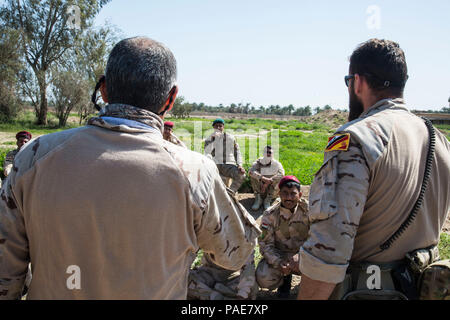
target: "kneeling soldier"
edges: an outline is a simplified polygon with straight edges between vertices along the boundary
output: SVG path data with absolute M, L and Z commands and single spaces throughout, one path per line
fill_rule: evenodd
M 261 224 L 261 228 L 263 232 L 258 241 L 263 258 L 259 263 L 256 272 L 256 280 L 260 287 L 272 290 L 278 288 L 278 296 L 281 298 L 289 298 L 292 274 L 299 274 L 298 257 L 298 253 L 301 246 L 307 238 L 309 229 L 309 223 L 307 214 L 308 210 L 308 202 L 300 197 L 302 194 L 300 190 L 301 186 L 299 180 L 294 176 L 287 176 L 282 178 L 279 184 L 281 204 L 280 201 L 264 212 Z

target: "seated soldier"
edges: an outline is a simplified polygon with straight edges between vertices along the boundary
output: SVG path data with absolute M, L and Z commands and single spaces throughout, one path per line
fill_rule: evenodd
M 308 210 L 308 202 L 301 198 L 302 194 L 300 190 L 301 186 L 299 180 L 294 176 L 287 176 L 282 178 L 279 184 L 281 204 L 280 201 L 264 212 L 261 223 L 261 228 L 263 232 L 259 239 L 260 252 L 263 258 L 259 263 L 256 272 L 256 278 L 257 282 L 261 288 L 267 288 L 271 290 L 278 288 L 278 296 L 281 298 L 288 298 L 290 293 L 292 274 L 299 274 L 298 252 L 303 242 L 307 239 L 309 228 L 309 223 L 307 214 Z
M 201 266 L 197 267 L 189 271 L 188 286 L 188 299 L 209 300 L 231 300 L 238 299 L 255 300 L 259 289 L 255 277 L 255 271 L 254 254 L 252 253 L 240 271 L 232 271 L 219 267 L 212 262 L 208 254 L 204 254 L 202 258 Z
M 187 148 L 185 144 L 177 137 L 176 136 L 173 132 L 174 123 L 170 121 L 166 121 L 165 123 L 164 121 L 164 127 L 163 136 L 164 140 L 168 141 L 172 143 L 181 147 Z
M 250 180 L 255 196 L 255 201 L 252 210 L 257 210 L 261 207 L 262 198 L 264 198 L 264 209 L 268 209 L 271 204 L 273 199 L 275 199 L 277 195 L 277 185 L 285 173 L 284 169 L 281 163 L 274 159 L 273 158 L 272 146 L 267 146 L 264 150 L 264 156 L 255 161 L 249 171 Z
M 233 180 L 230 188 L 233 192 L 237 192 L 245 179 L 245 170 L 242 166 L 242 158 L 239 147 L 234 136 L 228 133 L 224 132 L 225 120 L 218 118 L 213 123 L 214 133 L 205 140 L 204 150 L 206 155 L 212 159 L 213 159 L 216 164 L 222 179 L 227 186 L 227 179 L 230 178 Z
M 18 148 L 9 152 L 6 156 L 4 162 L 3 166 L 4 170 L 4 176 L 7 177 L 11 171 L 13 167 L 13 165 L 14 159 L 16 155 L 20 150 L 24 144 L 28 143 L 32 138 L 32 136 L 30 132 L 25 131 L 21 131 L 16 134 L 16 143 Z

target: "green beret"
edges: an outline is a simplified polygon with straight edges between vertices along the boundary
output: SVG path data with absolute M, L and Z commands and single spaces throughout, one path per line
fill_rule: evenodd
M 225 124 L 225 121 L 223 119 L 219 118 L 215 120 L 214 120 L 212 125 L 214 126 L 216 123 L 220 123 Z

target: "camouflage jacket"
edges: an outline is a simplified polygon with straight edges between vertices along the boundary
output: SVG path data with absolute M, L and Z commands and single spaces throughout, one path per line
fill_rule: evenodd
M 5 158 L 3 165 L 4 175 L 7 176 L 8 176 L 12 169 L 15 156 L 16 156 L 19 151 L 19 149 L 15 149 L 9 152 L 8 152 Z
M 287 260 L 292 256 L 298 253 L 301 246 L 308 236 L 309 226 L 308 215 L 308 202 L 302 198 L 295 209 L 294 213 L 287 209 L 281 206 L 280 200 L 264 212 L 261 222 L 261 229 L 263 232 L 258 240 L 261 253 L 268 263 L 278 268 L 281 262 Z
M 155 113 L 125 105 L 107 105 L 98 117 L 90 119 L 87 126 L 42 136 L 26 144 L 14 160 L 15 167 L 1 190 L 0 211 L 0 299 L 19 299 L 30 261 L 33 275 L 27 298 L 32 299 L 186 299 L 187 293 L 188 270 L 200 248 L 211 256 L 214 263 L 224 268 L 235 270 L 241 268 L 254 248 L 255 241 L 260 231 L 254 220 L 232 195 L 228 194 L 214 162 L 200 154 L 174 145 L 162 138 L 163 122 Z
M 436 129 L 435 154 L 429 182 L 422 206 L 419 210 L 414 221 L 389 249 L 381 250 L 380 245 L 392 236 L 409 215 L 419 195 L 424 175 L 429 135 L 423 120 L 408 111 L 402 99 L 386 99 L 378 102 L 366 111 L 357 119 L 339 128 L 335 136 L 329 141 L 322 166 L 316 174 L 310 190 L 310 205 L 309 218 L 311 223 L 310 236 L 300 249 L 300 271 L 312 279 L 330 283 L 342 282 L 350 262 L 362 262 L 383 263 L 403 259 L 407 252 L 420 248 L 425 248 L 438 243 L 441 228 L 449 210 L 450 200 L 450 145 L 446 138 Z M 342 150 L 332 150 L 333 145 L 342 140 Z

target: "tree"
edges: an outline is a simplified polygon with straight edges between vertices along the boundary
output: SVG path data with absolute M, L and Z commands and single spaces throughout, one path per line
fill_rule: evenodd
M 20 48 L 17 43 L 19 35 L 17 31 L 8 29 L 4 27 L 0 27 L 0 108 L 0 121 L 4 122 L 12 120 L 16 116 L 18 111 L 21 106 L 19 100 L 16 86 L 19 72 L 23 67 L 22 62 L 20 59 Z
M 78 73 L 69 71 L 59 72 L 55 71 L 57 74 L 53 76 L 52 91 L 56 114 L 58 118 L 60 127 L 64 127 L 66 124 L 71 111 L 75 108 L 79 108 L 80 105 L 90 105 L 89 92 L 89 83 Z
M 36 0 L 7 0 L 5 5 L 0 10 L 0 19 L 7 26 L 20 32 L 20 42 L 26 62 L 31 71 L 23 80 L 33 81 L 30 88 L 36 84 L 39 89 L 38 93 L 33 90 L 26 90 L 31 94 L 35 94 L 35 111 L 38 124 L 47 124 L 47 113 L 48 109 L 47 92 L 49 72 L 52 66 L 61 62 L 61 59 L 67 51 L 74 48 L 77 44 L 83 31 L 90 27 L 94 18 L 100 10 L 109 0 L 79 0 L 75 1 L 65 0 L 46 0 L 42 1 Z M 75 10 L 74 15 L 71 9 Z

